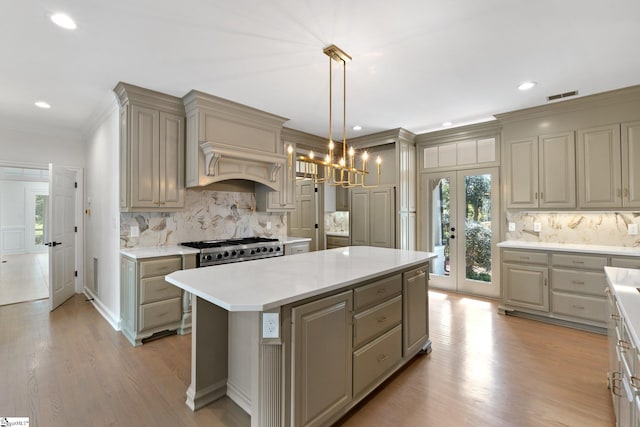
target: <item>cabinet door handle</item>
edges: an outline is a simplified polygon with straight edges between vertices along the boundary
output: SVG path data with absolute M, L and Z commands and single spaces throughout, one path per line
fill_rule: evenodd
M 622 351 L 628 350 L 633 348 L 631 344 L 627 341 L 620 339 L 617 344 L 617 345 L 620 349 Z
M 629 190 L 630 189 L 626 188 L 624 190 L 624 195 L 627 199 L 628 200 L 630 201 L 630 195 Z
M 575 305 L 575 304 L 571 306 L 575 309 L 583 310 L 586 308 L 583 306 Z
M 385 354 L 382 354 L 377 357 L 377 359 L 378 363 L 382 363 L 386 361 L 388 358 L 389 357 Z
M 613 374 L 612 372 L 611 385 L 611 390 L 613 394 L 619 397 L 623 397 L 620 391 L 621 374 L 618 372 L 614 372 Z
M 424 271 L 422 270 L 417 270 L 415 274 L 417 276 L 423 275 L 424 273 Z
M 617 191 L 617 196 L 619 199 L 622 195 L 622 192 L 620 188 L 618 188 Z
M 543 192 L 540 192 L 540 200 L 543 200 L 544 199 Z
M 381 288 L 377 290 L 377 294 L 383 294 L 387 292 L 387 289 L 385 288 Z
M 611 319 L 616 321 L 616 322 L 620 320 L 620 316 L 617 314 L 612 313 L 611 315 L 610 313 L 610 317 Z
M 580 265 L 584 264 L 584 261 L 574 260 L 571 261 L 573 262 L 571 263 Z
M 546 288 L 547 284 L 547 278 L 544 278 L 544 284 L 543 284 Z
M 640 391 L 640 380 L 638 377 L 632 376 L 630 379 L 630 384 L 632 388 L 634 388 L 635 392 Z
M 382 317 L 378 318 L 378 323 L 383 323 L 387 320 L 386 316 L 380 316 Z
M 538 200 L 538 192 L 535 192 L 534 195 L 534 199 L 537 200 Z

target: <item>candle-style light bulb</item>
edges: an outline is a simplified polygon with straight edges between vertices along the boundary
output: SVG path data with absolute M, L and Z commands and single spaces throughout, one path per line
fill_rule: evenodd
M 368 159 L 369 156 L 367 151 L 364 151 L 362 155 L 363 169 L 366 173 L 366 163 Z
M 293 152 L 293 148 L 291 144 L 289 144 L 287 148 L 287 150 L 288 154 L 292 154 Z
M 344 158 L 342 158 L 344 157 L 340 158 L 339 163 L 341 167 L 345 167 L 346 166 L 346 162 Z

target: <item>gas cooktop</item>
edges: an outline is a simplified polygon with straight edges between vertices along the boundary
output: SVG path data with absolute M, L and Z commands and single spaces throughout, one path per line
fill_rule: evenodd
M 200 254 L 197 260 L 197 266 L 200 267 L 265 258 L 284 255 L 284 247 L 277 238 L 252 237 L 244 238 L 221 240 L 215 240 L 181 243 L 181 245 L 195 248 L 200 250 Z

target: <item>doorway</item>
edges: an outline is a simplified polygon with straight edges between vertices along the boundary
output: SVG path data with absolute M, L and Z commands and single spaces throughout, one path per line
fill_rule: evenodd
M 497 245 L 499 237 L 499 174 L 497 168 L 484 168 L 425 174 L 421 178 L 421 191 L 425 192 L 422 196 L 427 202 L 428 228 L 428 250 L 437 254 L 437 258 L 431 262 L 430 286 L 452 291 L 495 298 L 499 296 Z

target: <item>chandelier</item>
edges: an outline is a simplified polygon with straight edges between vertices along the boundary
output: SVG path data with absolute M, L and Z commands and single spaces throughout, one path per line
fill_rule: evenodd
M 306 155 L 299 155 L 296 159 L 301 168 L 297 168 L 301 175 L 301 179 L 313 179 L 315 183 L 326 183 L 333 186 L 340 186 L 345 188 L 360 187 L 366 188 L 375 187 L 380 184 L 380 178 L 382 158 L 378 156 L 376 160 L 377 172 L 377 185 L 365 185 L 365 176 L 370 173 L 367 169 L 367 163 L 369 159 L 369 154 L 365 149 L 359 156 L 353 146 L 347 150 L 346 131 L 346 65 L 352 58 L 346 53 L 335 45 L 331 45 L 322 51 L 329 57 L 329 140 L 326 155 L 317 158 L 315 153 L 311 151 Z M 342 156 L 340 156 L 333 139 L 333 100 L 332 96 L 333 80 L 332 76 L 333 66 L 333 61 L 343 64 L 343 119 Z M 291 165 L 293 152 L 293 147 L 288 145 L 289 165 Z

